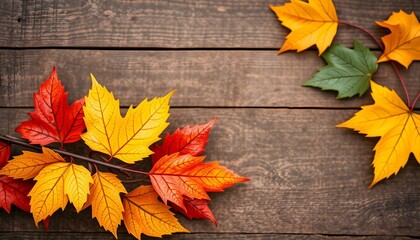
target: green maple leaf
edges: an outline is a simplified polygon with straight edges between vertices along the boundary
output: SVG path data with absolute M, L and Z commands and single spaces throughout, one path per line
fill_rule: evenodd
M 357 94 L 361 96 L 369 89 L 372 76 L 377 70 L 377 58 L 369 49 L 358 42 L 354 40 L 354 50 L 341 45 L 333 45 L 321 55 L 328 64 L 328 65 L 321 68 L 318 71 L 311 79 L 303 84 L 305 86 L 317 87 L 323 90 L 333 90 L 338 91 L 337 99 L 351 97 Z

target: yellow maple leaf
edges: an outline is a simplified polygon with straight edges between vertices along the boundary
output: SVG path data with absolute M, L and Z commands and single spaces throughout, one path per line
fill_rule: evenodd
M 335 8 L 331 0 L 309 0 L 309 3 L 299 0 L 290 0 L 292 1 L 281 6 L 270 6 L 284 26 L 292 30 L 292 32 L 286 36 L 286 40 L 279 52 L 280 53 L 289 50 L 296 50 L 299 52 L 304 50 L 315 44 L 316 44 L 320 55 L 330 46 L 337 31 L 338 21 Z
M 367 137 L 381 137 L 374 149 L 375 153 L 373 162 L 374 170 L 374 178 L 370 186 L 372 187 L 381 180 L 389 177 L 393 174 L 397 174 L 400 168 L 404 167 L 408 160 L 410 153 L 413 153 L 418 162 L 420 159 L 420 115 L 412 112 L 406 105 L 394 90 L 390 90 L 371 81 L 372 96 L 375 102 L 373 105 L 363 106 L 361 111 L 357 112 L 354 117 L 343 123 L 336 126 L 340 127 L 344 127 L 353 129 L 363 134 L 367 134 Z
M 407 68 L 413 60 L 420 60 L 420 25 L 418 19 L 414 13 L 408 14 L 401 10 L 398 12 L 393 12 L 389 19 L 383 22 L 375 22 L 381 26 L 387 28 L 391 31 L 391 33 L 381 38 L 385 45 L 385 49 L 384 52 L 378 60 L 378 62 L 383 62 L 391 60 L 395 60 Z
M 87 203 L 86 202 L 85 207 L 92 206 L 92 218 L 97 218 L 99 224 L 112 233 L 117 239 L 117 229 L 121 222 L 123 218 L 122 214 L 123 210 L 122 202 L 120 197 L 120 193 L 127 193 L 125 188 L 115 174 L 97 171 L 93 176 L 93 185 L 91 186 L 90 193 Z
M 123 214 L 124 222 L 129 233 L 139 239 L 142 233 L 149 236 L 160 237 L 165 234 L 170 234 L 176 232 L 189 232 L 188 230 L 181 226 L 177 219 L 175 218 L 173 213 L 168 209 L 171 208 L 158 200 L 158 195 L 154 190 L 152 186 L 140 186 L 129 193 L 124 195 L 123 200 L 124 212 Z
M 23 151 L 23 154 L 14 157 L 13 160 L 10 160 L 7 165 L 0 170 L 0 174 L 15 178 L 30 179 L 36 177 L 41 170 L 45 167 L 51 164 L 61 162 L 66 162 L 61 156 L 50 149 L 42 146 L 42 153 L 36 153 L 29 151 Z
M 49 165 L 42 169 L 34 179 L 36 183 L 28 195 L 31 196 L 30 203 L 31 207 L 30 211 L 33 215 L 36 225 L 42 220 L 51 215 L 60 208 L 64 210 L 69 200 L 73 202 L 78 212 L 86 201 L 89 188 L 89 184 L 93 182 L 93 180 L 88 170 L 82 166 L 66 162 L 57 162 Z
M 144 100 L 134 109 L 131 105 L 123 119 L 120 112 L 119 100 L 116 100 L 111 92 L 97 82 L 92 74 L 92 87 L 86 99 L 86 106 L 84 106 L 85 122 L 88 131 L 82 137 L 86 144 L 93 150 L 108 154 L 112 158 L 117 158 L 127 163 L 133 163 L 142 159 L 153 153 L 149 148 L 151 144 L 159 140 L 159 136 L 168 125 L 166 121 L 169 116 L 169 100 L 173 92 L 172 92 L 161 98 L 156 98 L 150 101 Z

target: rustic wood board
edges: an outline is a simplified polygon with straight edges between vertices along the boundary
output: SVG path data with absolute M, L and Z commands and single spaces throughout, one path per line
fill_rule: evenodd
M 304 107 L 327 108 L 355 108 L 372 103 L 369 92 L 362 98 L 356 97 L 339 101 L 335 100 L 336 92 L 323 92 L 319 89 L 302 87 L 302 83 L 310 79 L 324 63 L 313 50 L 298 54 L 292 52 L 277 56 L 275 51 L 117 51 L 95 50 L 56 50 L 4 50 L 0 52 L 0 107 L 29 107 L 33 105 L 33 93 L 38 91 L 39 85 L 50 75 L 53 65 L 57 67 L 59 76 L 70 95 L 71 101 L 86 95 L 91 85 L 89 73 L 93 73 L 98 81 L 114 93 L 123 106 L 136 105 L 142 98 L 160 96 L 174 89 L 178 89 L 171 101 L 171 106 L 254 107 Z M 403 92 L 390 63 L 381 64 L 373 80 L 395 90 L 403 97 Z M 420 63 L 415 62 L 409 70 L 402 70 L 413 98 L 420 88 Z
M 186 0 L 158 2 L 151 0 L 140 1 L 86 0 L 79 1 L 31 0 L 6 0 L 0 2 L 0 46 L 15 47 L 114 47 L 131 48 L 280 48 L 284 38 L 290 31 L 280 25 L 273 12 L 269 9 L 269 5 L 281 5 L 287 1 L 261 0 L 246 1 L 236 0 L 198 0 L 191 2 Z M 339 19 L 358 25 L 367 29 L 377 37 L 383 36 L 387 32 L 375 25 L 374 21 L 386 20 L 392 12 L 402 9 L 408 12 L 420 12 L 420 4 L 416 1 L 385 0 L 373 1 L 334 0 Z M 364 34 L 343 26 L 339 31 L 336 42 L 351 45 L 353 39 L 367 39 Z M 370 47 L 376 47 L 373 42 L 368 41 Z
M 206 122 L 216 115 L 220 118 L 212 131 L 207 150 L 208 161 L 220 160 L 222 164 L 252 179 L 227 190 L 222 194 L 211 194 L 212 200 L 210 204 L 219 223 L 218 228 L 207 221 L 191 221 L 179 215 L 181 223 L 194 233 L 254 234 L 267 233 L 274 234 L 281 233 L 343 235 L 375 235 L 420 236 L 420 210 L 420 187 L 417 183 L 420 176 L 419 166 L 414 159 L 410 159 L 406 167 L 397 176 L 382 182 L 369 191 L 368 186 L 372 178 L 372 169 L 370 165 L 373 155 L 372 149 L 377 139 L 363 137 L 349 130 L 335 128 L 335 124 L 345 120 L 356 111 L 353 110 L 270 109 L 252 108 L 248 109 L 210 108 L 171 109 L 170 131 L 179 126 Z M 63 212 L 58 211 L 53 217 L 50 227 L 51 232 L 93 232 L 102 231 L 95 220 L 91 220 L 89 210 L 78 215 L 73 208 L 69 207 Z M 1 218 L 11 224 L 0 225 L 0 232 L 36 230 L 31 216 L 14 209 L 14 215 L 1 214 Z M 13 134 L 12 129 L 20 122 L 27 118 L 26 113 L 29 109 L 0 108 L 1 123 L 0 132 Z

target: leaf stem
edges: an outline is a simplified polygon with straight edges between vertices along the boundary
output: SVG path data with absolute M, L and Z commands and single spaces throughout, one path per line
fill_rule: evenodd
M 95 164 L 110 168 L 116 169 L 124 173 L 125 172 L 130 172 L 145 175 L 149 175 L 149 173 L 132 169 L 127 168 L 119 166 L 113 164 L 100 161 L 90 158 L 79 155 L 69 152 L 58 149 L 50 148 L 52 150 L 57 153 L 62 155 L 71 157 L 89 162 Z M 0 140 L 18 145 L 36 150 L 41 151 L 41 148 L 28 143 L 21 140 L 21 139 L 8 135 L 0 135 Z
M 380 41 L 378 39 L 365 29 L 362 28 L 356 25 L 346 22 L 339 21 L 338 23 L 343 25 L 351 27 L 360 31 L 364 33 L 370 37 L 380 48 L 382 51 L 383 53 L 385 48 L 384 47 Z M 408 108 L 413 108 L 411 104 L 411 102 L 406 85 L 403 77 L 400 71 L 394 62 L 391 60 L 390 62 L 394 69 L 402 86 L 406 97 L 407 103 Z
M 415 106 L 417 103 L 420 97 L 420 93 L 418 93 L 415 98 L 413 102 L 411 107 L 411 111 L 413 111 L 415 107 Z

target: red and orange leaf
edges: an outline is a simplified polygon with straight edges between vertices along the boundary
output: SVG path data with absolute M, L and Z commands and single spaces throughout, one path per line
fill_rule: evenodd
M 36 177 L 42 169 L 51 164 L 61 162 L 66 162 L 61 156 L 50 149 L 45 147 L 42 148 L 43 153 L 36 153 L 29 151 L 23 151 L 22 155 L 15 156 L 12 160 L 9 161 L 7 165 L 0 170 L 0 174 L 6 175 L 10 177 L 17 178 L 21 178 L 25 180 Z
M 190 219 L 207 219 L 214 223 L 217 226 L 217 222 L 213 214 L 210 209 L 206 200 L 202 199 L 194 199 L 184 198 L 184 205 L 186 209 L 186 211 L 183 209 L 174 204 L 173 205 L 173 209 L 178 212 L 182 213 Z
M 383 62 L 393 60 L 398 62 L 407 68 L 413 60 L 420 60 L 420 25 L 418 19 L 414 13 L 408 14 L 401 10 L 398 12 L 393 12 L 389 19 L 383 22 L 375 22 L 381 26 L 387 28 L 391 31 L 391 33 L 381 38 L 385 45 L 385 49 L 383 55 L 379 58 L 378 62 Z
M 156 191 L 165 203 L 169 201 L 177 205 L 186 211 L 183 195 L 192 199 L 210 199 L 206 192 L 218 192 L 236 183 L 248 181 L 249 179 L 240 176 L 225 167 L 219 166 L 219 162 L 207 163 L 203 164 L 204 156 L 196 157 L 189 154 L 180 156 L 178 152 L 167 156 L 162 157 L 153 167 L 149 174 L 152 184 Z
M 143 234 L 154 237 L 161 237 L 165 234 L 171 234 L 175 232 L 189 232 L 188 230 L 181 226 L 177 219 L 175 218 L 173 213 L 168 209 L 171 208 L 158 200 L 158 195 L 155 191 L 152 186 L 141 186 L 123 196 L 123 200 L 124 212 L 123 211 L 124 222 L 129 233 L 138 239 L 140 239 L 142 233 Z
M 11 147 L 10 144 L 3 142 L 0 141 L 0 168 L 1 168 L 6 165 L 8 160 L 10 156 Z
M 192 127 L 188 126 L 185 127 L 181 130 L 177 129 L 171 136 L 169 133 L 165 136 L 162 146 L 154 145 L 152 159 L 153 165 L 162 157 L 179 151 L 181 155 L 186 154 L 190 154 L 193 156 L 197 156 L 204 152 L 204 147 L 206 146 L 211 128 L 214 124 L 216 120 L 216 118 L 209 122 L 202 125 L 197 125 Z
M 104 172 L 97 171 L 93 177 L 93 184 L 90 189 L 90 194 L 87 202 L 84 207 L 91 205 L 92 207 L 92 218 L 97 218 L 99 224 L 112 233 L 117 239 L 117 229 L 121 222 L 123 218 L 122 214 L 124 210 L 120 196 L 120 193 L 127 193 L 125 188 L 115 174 Z
M 30 208 L 29 201 L 30 203 L 30 198 L 27 196 L 33 186 L 33 181 L 24 181 L 20 179 L 14 179 L 10 177 L 6 176 L 0 176 L 0 207 L 4 208 L 10 214 L 11 203 L 18 207 L 24 211 L 29 212 Z
M 78 141 L 81 137 L 80 135 L 85 128 L 83 117 L 83 111 L 84 99 L 80 99 L 76 101 L 70 106 L 68 106 L 67 92 L 64 91 L 64 88 L 58 78 L 55 67 L 54 67 L 50 76 L 45 82 L 40 85 L 39 93 L 34 94 L 34 104 L 35 112 L 29 113 L 31 120 L 21 123 L 16 129 L 17 132 L 21 133 L 23 138 L 27 139 L 33 144 L 47 145 L 54 142 L 65 143 L 70 143 Z
M 332 0 L 309 0 L 309 3 L 299 0 L 291 0 L 291 3 L 286 3 L 282 6 L 270 6 L 284 26 L 291 29 L 291 33 L 287 35 L 286 40 L 279 52 L 280 53 L 289 50 L 296 50 L 299 52 L 308 48 L 315 44 L 317 47 L 320 55 L 330 46 L 336 34 L 338 26 L 338 20 Z

